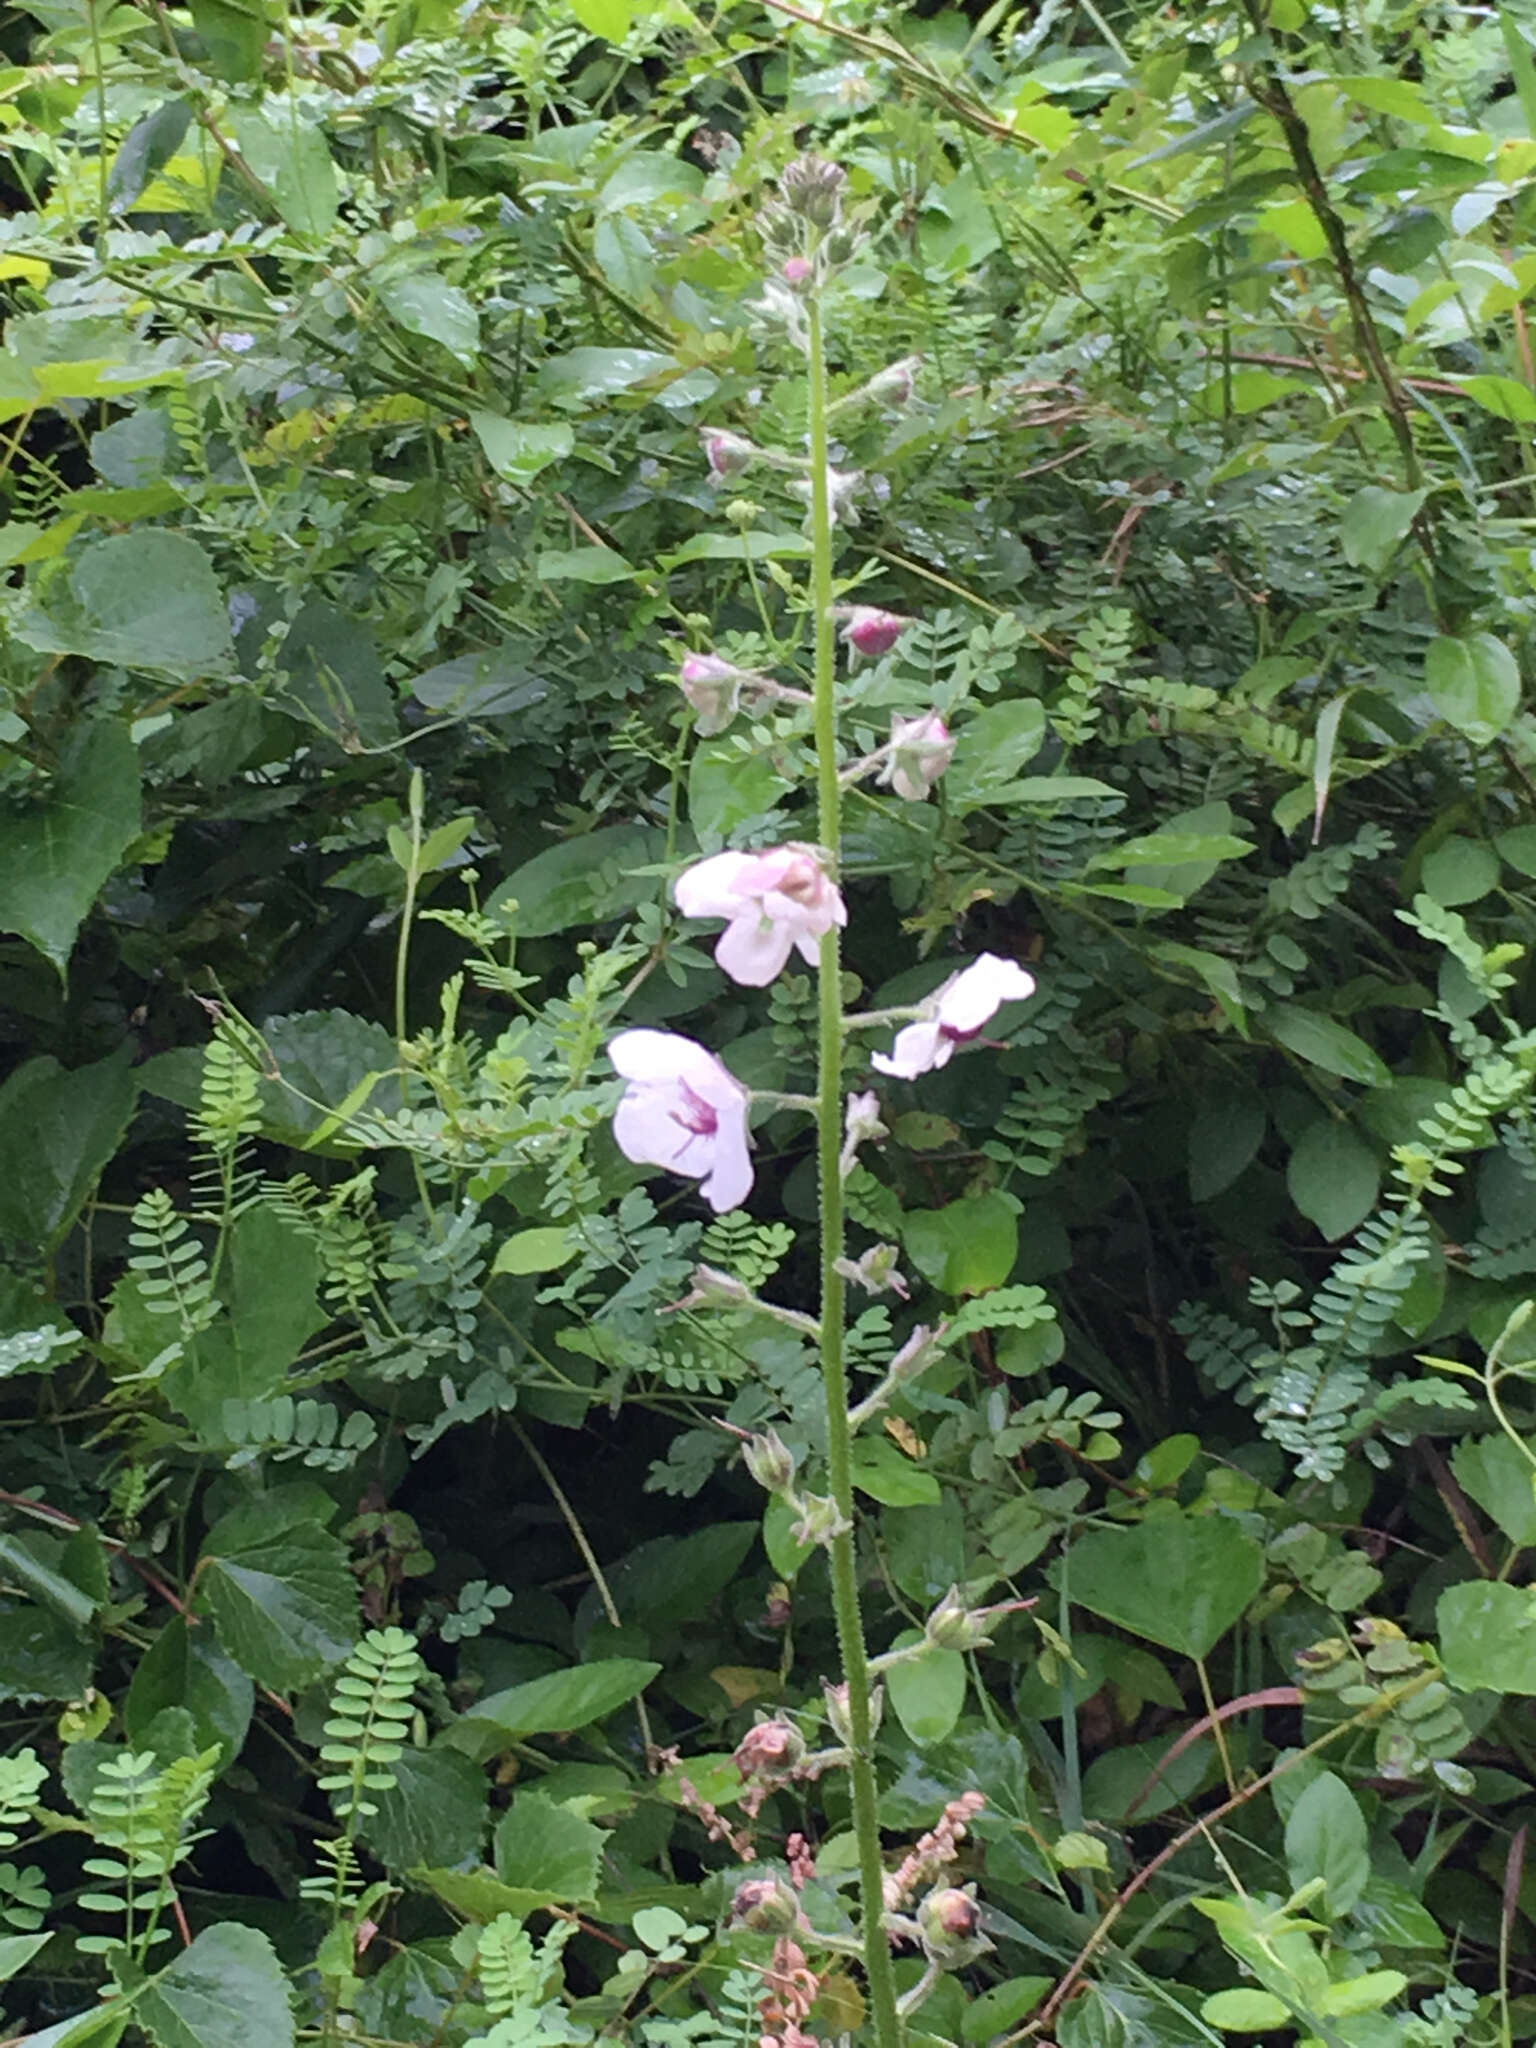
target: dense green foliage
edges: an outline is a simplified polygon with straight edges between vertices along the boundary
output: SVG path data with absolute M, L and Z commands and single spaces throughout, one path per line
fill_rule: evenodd
M 936 1072 L 894 1083 L 870 1071 L 890 1027 L 850 1035 L 848 1086 L 879 1089 L 885 1129 L 846 1178 L 851 1260 L 890 1246 L 905 1286 L 851 1300 L 857 1569 L 870 1650 L 891 1660 L 875 1753 L 887 1866 L 975 1888 L 984 1943 L 917 1916 L 895 1966 L 913 2044 L 1323 2042 L 1330 2048 L 1500 2048 L 1536 2034 L 1536 1594 L 1536 985 L 1536 728 L 1521 683 L 1536 649 L 1536 369 L 1525 309 L 1536 278 L 1536 3 L 912 8 L 876 0 L 350 6 L 30 0 L 3 25 L 0 260 L 0 1031 L 0 2030 L 43 2046 L 524 2048 L 613 2037 L 662 2048 L 866 2038 L 847 1782 L 821 1683 L 842 1673 L 825 1552 L 742 1466 L 742 1434 L 775 1431 L 815 1493 L 830 1450 L 817 1357 L 816 974 L 799 961 L 761 992 L 725 980 L 670 888 L 700 854 L 816 840 L 812 548 L 797 468 L 816 394 L 761 211 L 803 146 L 842 166 L 856 248 L 823 293 L 840 508 L 835 594 L 913 622 L 839 680 L 838 737 L 850 763 L 935 706 L 957 748 L 926 803 L 856 780 L 843 804 L 844 1000 L 855 1013 L 913 1005 L 979 952 L 1029 964 L 1039 990 Z M 725 1214 L 618 1150 L 607 1040 L 626 1026 L 687 1031 L 759 1093 L 753 1193 Z M 704 732 L 676 680 L 690 650 L 778 679 L 731 724 Z M 774 1872 L 795 1878 L 810 1985 L 784 1977 L 785 1927 L 732 1895 Z M 752 1728 L 794 1724 L 813 1758 L 780 1770 Z M 701 430 L 771 451 L 738 474 L 701 452 Z M 924 1371 L 885 1383 L 915 1328 L 945 1326 Z M 998 1606 L 985 1642 L 935 1616 Z

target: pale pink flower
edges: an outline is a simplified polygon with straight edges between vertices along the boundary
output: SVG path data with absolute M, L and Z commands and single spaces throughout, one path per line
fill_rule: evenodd
M 856 605 L 843 608 L 839 614 L 844 620 L 842 635 L 844 641 L 865 658 L 876 659 L 888 652 L 912 623 L 910 619 L 876 607 Z
M 748 1093 L 714 1055 L 684 1035 L 636 1028 L 616 1035 L 607 1049 L 616 1071 L 629 1083 L 614 1116 L 614 1138 L 625 1156 L 636 1163 L 657 1165 L 701 1181 L 701 1192 L 717 1214 L 740 1206 L 751 1189 L 753 1178 L 748 1149 Z
M 785 283 L 797 290 L 803 289 L 812 279 L 814 266 L 809 259 L 800 254 L 787 259 L 781 267 L 781 275 Z
M 886 760 L 878 779 L 882 785 L 892 786 L 898 796 L 907 801 L 923 801 L 950 765 L 955 751 L 955 742 L 939 712 L 931 710 L 912 720 L 893 714 L 891 738 Z
M 797 844 L 757 854 L 724 852 L 696 864 L 679 877 L 673 890 L 678 907 L 689 918 L 723 917 L 729 921 L 714 953 L 717 964 L 739 984 L 764 987 L 783 969 L 793 949 L 814 966 L 822 934 L 846 923 L 846 911 L 840 893 L 828 877 L 814 849 Z
M 1003 1003 L 1024 1000 L 1035 991 L 1035 979 L 1019 965 L 986 952 L 937 991 L 931 1016 L 899 1030 L 890 1055 L 874 1054 L 872 1063 L 878 1071 L 906 1080 L 947 1065 L 956 1047 L 976 1039 Z
M 679 675 L 680 688 L 697 715 L 697 726 L 701 735 L 712 736 L 726 729 L 739 709 L 743 678 L 748 673 L 714 654 L 692 653 L 683 658 Z
M 733 1759 L 741 1777 L 788 1778 L 807 1755 L 805 1741 L 797 1727 L 787 1720 L 775 1718 L 758 1723 L 748 1731 L 736 1748 Z

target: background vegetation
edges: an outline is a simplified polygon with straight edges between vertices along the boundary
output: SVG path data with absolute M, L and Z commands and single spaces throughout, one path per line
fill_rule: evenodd
M 825 1563 L 743 1471 L 728 1424 L 777 1432 L 812 1475 L 826 1454 L 813 1347 L 754 1306 L 677 1306 L 700 1259 L 791 1309 L 815 1302 L 813 1140 L 791 1115 L 760 1117 L 751 1205 L 724 1217 L 619 1156 L 604 1039 L 617 1024 L 685 1029 L 764 1091 L 813 1084 L 813 981 L 725 989 L 668 884 L 697 854 L 814 837 L 805 730 L 788 704 L 702 737 L 675 679 L 689 649 L 809 683 L 806 509 L 779 468 L 712 476 L 700 429 L 802 446 L 805 358 L 762 311 L 761 204 L 806 143 L 842 165 L 867 239 L 827 297 L 838 462 L 865 481 L 838 539 L 840 593 L 915 621 L 844 693 L 849 752 L 883 743 L 892 712 L 937 704 L 958 751 L 924 806 L 861 783 L 847 806 L 848 996 L 861 1009 L 911 1001 L 983 949 L 1030 964 L 1040 987 L 983 1052 L 882 1092 L 889 1135 L 848 1182 L 856 1249 L 895 1244 L 911 1294 L 856 1301 L 849 1345 L 865 1392 L 916 1326 L 950 1318 L 947 1352 L 855 1446 L 860 1577 L 872 1646 L 897 1646 L 946 1593 L 1035 1606 L 891 1669 L 877 1759 L 892 1863 L 966 1791 L 986 1795 L 946 1868 L 976 1888 L 987 1939 L 913 2011 L 913 2037 L 1125 2048 L 1252 2038 L 1398 2048 L 1510 2043 L 1535 2033 L 1533 1790 L 1536 1170 L 1536 726 L 1522 698 L 1534 620 L 1536 7 L 1258 0 L 1250 7 L 654 5 L 31 0 L 0 28 L 0 506 L 0 1032 L 0 1700 L 0 1962 L 17 2039 L 175 2047 L 639 2041 L 653 2048 L 794 2038 L 764 2000 L 772 1933 L 728 1924 L 737 1881 L 809 1843 L 821 2037 L 864 2024 L 858 1970 L 835 1965 L 853 1864 L 841 1775 L 781 1787 L 749 1827 L 731 1754 L 763 1714 L 815 1733 L 837 1660 Z M 868 380 L 916 354 L 914 391 Z

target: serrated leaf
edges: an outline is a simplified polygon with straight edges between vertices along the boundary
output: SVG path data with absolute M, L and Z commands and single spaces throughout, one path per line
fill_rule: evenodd
M 389 1769 L 393 1783 L 369 1794 L 376 1812 L 364 1820 L 361 1830 L 364 1841 L 388 1870 L 399 1873 L 423 1865 L 455 1866 L 480 1855 L 488 1819 L 488 1788 L 485 1774 L 471 1759 L 455 1749 L 440 1746 L 430 1749 L 405 1748 Z
M 26 611 L 15 629 L 19 638 L 41 652 L 74 654 L 100 663 L 169 674 L 187 680 L 225 672 L 232 664 L 232 644 L 226 605 L 208 555 L 191 537 L 150 527 L 95 540 L 83 549 L 64 582 L 49 585 L 45 605 Z
M 551 1903 L 580 1904 L 596 1896 L 598 1868 L 607 1833 L 573 1810 L 530 1791 L 519 1795 L 497 1824 L 494 1843 L 494 1864 L 498 1879 Z
M 1439 1598 L 1435 1615 L 1441 1654 L 1449 1681 L 1460 1690 L 1536 1695 L 1536 1598 L 1531 1589 L 1478 1579 L 1450 1587 Z
M 105 1166 L 114 1155 L 131 1118 L 138 1095 L 133 1042 L 128 1040 L 118 1051 L 96 1064 L 67 1071 L 49 1054 L 28 1061 L 12 1073 L 0 1090 L 0 1238 L 51 1249 L 67 1234 Z
M 0 817 L 0 929 L 18 934 L 52 963 L 63 980 L 78 930 L 140 827 L 139 756 L 125 730 L 111 720 L 97 720 L 70 735 L 49 788 L 41 795 Z
M 1462 1440 L 1456 1447 L 1452 1461 L 1455 1477 L 1464 1490 L 1489 1514 L 1506 1537 L 1519 1548 L 1536 1548 L 1536 1445 L 1524 1452 L 1502 1432 L 1479 1438 Z
M 293 1489 L 290 1497 L 275 1496 L 237 1508 L 219 1520 L 207 1535 L 197 1573 L 197 1608 L 215 1621 L 221 1642 L 232 1658 L 259 1683 L 280 1691 L 304 1686 L 346 1655 L 359 1635 L 358 1592 L 344 1545 L 306 1513 L 307 1489 Z
M 135 1998 L 134 2017 L 158 2048 L 259 2048 L 293 2048 L 295 2036 L 286 1975 L 265 1933 L 234 1921 L 207 1928 L 163 1971 L 142 1987 Z

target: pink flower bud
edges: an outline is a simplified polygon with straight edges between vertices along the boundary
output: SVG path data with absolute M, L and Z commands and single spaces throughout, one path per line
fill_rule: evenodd
M 912 720 L 893 715 L 890 749 L 878 781 L 894 788 L 896 795 L 907 801 L 923 801 L 948 768 L 955 753 L 955 742 L 938 711 L 930 711 Z
M 876 607 L 852 606 L 844 609 L 841 615 L 845 620 L 842 637 L 844 641 L 863 657 L 877 659 L 890 651 L 912 622 L 907 618 Z
M 885 404 L 896 406 L 910 404 L 915 392 L 916 374 L 922 363 L 921 355 L 911 355 L 889 365 L 870 379 L 866 388 L 869 396 Z
M 746 1880 L 739 1885 L 733 1897 L 730 1912 L 731 1921 L 756 1931 L 787 1935 L 800 1927 L 800 1908 L 795 1894 L 778 1876 Z
M 781 267 L 781 275 L 785 283 L 795 290 L 803 290 L 810 282 L 814 273 L 814 267 L 811 260 L 799 254 L 788 258 Z
M 761 452 L 751 441 L 730 431 L 717 429 L 707 429 L 702 434 L 703 447 L 709 468 L 717 478 L 727 479 L 742 473 Z
M 918 1906 L 917 1919 L 924 1949 L 930 1961 L 945 1969 L 958 1969 L 973 1960 L 990 1945 L 981 1931 L 979 1907 L 971 1891 L 955 1887 L 945 1887 L 929 1893 Z
M 745 1736 L 734 1752 L 734 1761 L 742 1779 L 757 1778 L 778 1780 L 790 1778 L 806 1754 L 805 1740 L 793 1723 L 780 1719 L 771 1719 L 757 1723 Z

